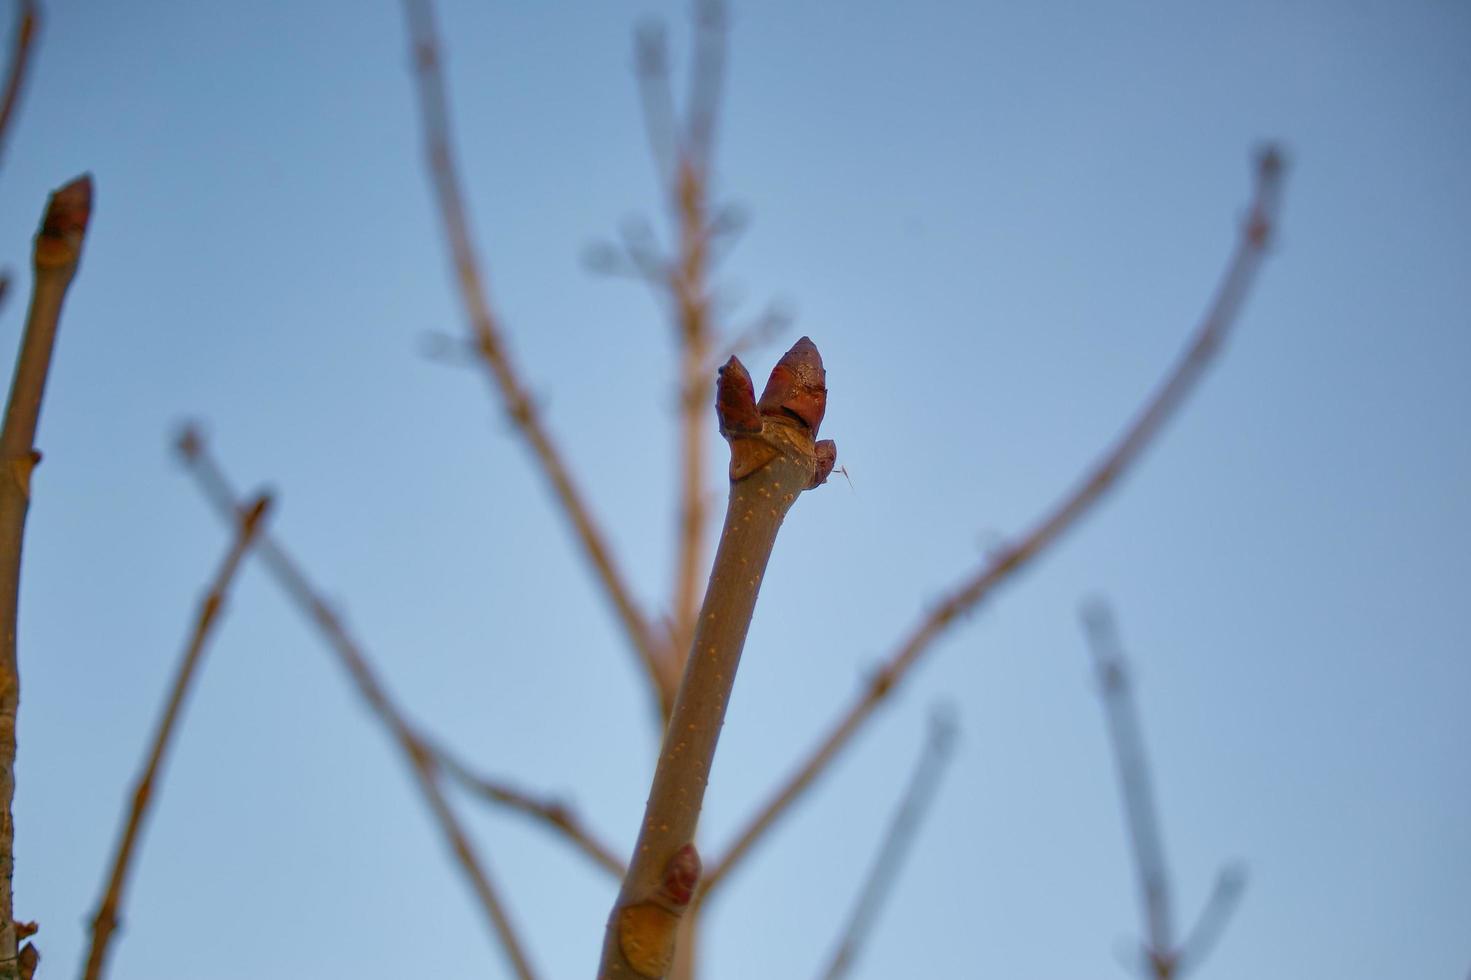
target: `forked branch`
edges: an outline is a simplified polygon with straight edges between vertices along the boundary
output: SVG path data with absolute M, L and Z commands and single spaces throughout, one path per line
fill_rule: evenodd
M 493 803 L 523 814 L 555 831 L 592 861 L 619 880 L 626 873 L 626 865 L 611 849 L 584 826 L 580 817 L 567 805 L 557 800 L 539 798 L 504 782 L 490 779 L 474 771 L 440 745 L 432 745 L 431 750 L 444 772 L 471 793 Z
M 446 87 L 440 64 L 440 49 L 430 0 L 403 0 L 411 44 L 426 159 L 466 318 L 476 351 L 513 424 L 526 441 L 574 530 L 656 692 L 672 690 L 672 667 L 664 647 L 657 643 L 585 500 L 509 356 L 499 322 L 492 309 L 470 233 L 468 214 L 454 157 Z
M 936 710 L 931 717 L 929 734 L 910 782 L 881 844 L 877 858 L 865 882 L 828 967 L 823 976 L 824 980 L 840 980 L 849 974 L 863 944 L 871 934 L 882 903 L 891 891 L 908 850 L 917 836 L 920 825 L 932 801 L 952 752 L 956 726 L 952 714 L 946 710 Z
M 1125 430 L 1085 474 L 1083 478 L 1015 542 L 1000 550 L 988 564 L 963 582 L 917 622 L 826 735 L 746 825 L 706 877 L 705 890 L 711 892 L 772 825 L 807 791 L 934 643 L 960 616 L 975 609 L 993 590 L 1053 544 L 1105 495 L 1146 449 L 1193 388 L 1222 345 L 1248 293 L 1275 226 L 1284 161 L 1277 149 L 1269 147 L 1258 156 L 1254 193 L 1237 244 L 1215 296 L 1177 363 Z
M 1219 935 L 1244 886 L 1244 872 L 1237 866 L 1229 866 L 1220 873 L 1215 889 L 1187 943 L 1177 946 L 1174 936 L 1173 915 L 1168 868 L 1159 831 L 1158 814 L 1127 665 L 1111 611 L 1102 601 L 1084 607 L 1082 618 L 1097 673 L 1120 784 L 1146 927 L 1143 959 L 1153 980 L 1176 980 L 1201 960 Z
M 674 960 L 677 931 L 698 883 L 700 862 L 693 842 L 719 736 L 761 582 L 781 523 L 800 492 L 821 484 L 832 469 L 836 449 L 830 441 L 814 441 L 826 405 L 825 376 L 817 349 L 804 337 L 779 362 L 758 405 L 746 369 L 734 358 L 722 369 L 716 392 L 721 434 L 731 443 L 730 490 L 727 513 L 690 653 L 661 748 L 643 820 L 628 871 L 607 924 L 599 980 L 655 980 L 666 975 Z
M 108 881 L 93 921 L 91 945 L 84 969 L 84 980 L 99 980 L 104 974 L 110 941 L 117 925 L 135 846 L 152 799 L 153 789 L 172 739 L 175 726 L 193 678 L 242 560 L 253 542 L 271 500 L 265 495 L 259 497 L 243 512 L 230 547 L 201 602 L 169 695 L 159 720 L 146 762 L 132 793 L 131 802 L 114 857 Z
M 17 717 L 20 687 L 16 642 L 21 559 L 32 472 L 40 457 L 34 443 L 63 303 L 78 266 L 92 206 L 92 182 L 85 174 L 51 194 L 33 249 L 33 289 L 0 434 L 0 980 L 19 977 L 38 954 L 18 949 L 12 888 L 14 864 L 14 827 L 12 814 Z
M 534 980 L 535 976 L 498 892 L 484 868 L 458 818 L 445 797 L 441 783 L 442 775 L 430 749 L 391 699 L 364 652 L 291 555 L 268 534 L 261 533 L 256 548 L 275 580 L 304 616 L 314 624 L 356 686 L 357 691 L 393 739 L 402 754 L 445 839 L 456 858 L 519 980 Z M 191 428 L 182 432 L 177 448 L 199 487 L 222 519 L 236 521 L 240 512 L 236 494 L 207 450 L 200 434 Z

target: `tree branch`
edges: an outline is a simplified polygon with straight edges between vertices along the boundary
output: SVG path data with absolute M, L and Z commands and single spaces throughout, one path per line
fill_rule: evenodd
M 535 976 L 498 893 L 459 820 L 445 798 L 440 781 L 441 774 L 431 751 L 389 696 L 362 650 L 292 556 L 267 533 L 261 533 L 255 549 L 285 593 L 316 627 L 354 683 L 358 692 L 399 748 L 446 841 L 457 860 L 519 980 L 535 980 Z M 222 518 L 235 521 L 239 512 L 236 495 L 196 431 L 188 428 L 181 435 L 177 448 L 200 488 Z
M 20 0 L 17 6 L 17 21 L 12 52 L 5 81 L 3 93 L 0 97 L 0 156 L 4 150 L 14 112 L 23 88 L 30 61 L 30 55 L 38 21 L 38 11 L 34 0 Z
M 718 739 L 761 581 L 782 520 L 802 490 L 819 485 L 830 471 L 835 452 L 831 441 L 813 442 L 825 408 L 825 377 L 817 349 L 803 337 L 776 366 L 758 407 L 747 371 L 733 358 L 721 372 L 716 403 L 722 433 L 731 444 L 730 493 L 727 514 L 691 650 L 661 750 L 631 864 L 608 921 L 599 975 L 602 980 L 664 978 L 673 963 L 677 930 L 698 883 L 699 861 L 693 841 Z
M 78 265 L 92 205 L 91 177 L 83 175 L 51 194 L 33 249 L 34 284 L 0 435 L 0 980 L 12 980 L 21 974 L 23 965 L 15 928 L 12 883 L 14 864 L 13 799 L 17 717 L 20 689 L 16 642 L 21 559 L 32 472 L 41 457 L 33 446 L 64 299 Z
M 882 903 L 892 889 L 909 847 L 917 836 L 920 826 L 937 790 L 952 751 L 956 728 L 953 713 L 937 709 L 931 716 L 929 734 L 909 784 L 882 842 L 876 859 L 825 973 L 824 980 L 840 980 L 849 974 L 863 943 L 871 933 Z
M 1156 807 L 1131 687 L 1111 612 L 1101 602 L 1085 607 L 1082 617 L 1094 659 L 1116 764 L 1136 870 L 1139 877 L 1140 894 L 1148 938 L 1145 952 L 1157 977 L 1167 980 L 1172 971 L 1174 944 L 1168 870 L 1159 833 Z
M 446 87 L 440 68 L 440 53 L 430 0 L 404 0 L 412 51 L 426 159 L 469 328 L 482 363 L 515 426 L 524 437 L 575 532 L 653 686 L 658 694 L 672 688 L 673 667 L 655 639 L 582 495 L 509 358 L 497 319 L 491 308 L 470 234 L 469 221 L 452 152 Z
M 119 913 L 135 846 L 152 797 L 152 792 L 192 680 L 241 562 L 250 547 L 270 503 L 269 495 L 261 495 L 245 510 L 238 524 L 233 541 L 201 602 L 169 695 L 157 724 L 151 749 L 132 795 L 132 800 L 114 856 L 111 873 L 93 921 L 92 939 L 84 971 L 84 980 L 100 980 L 104 973 L 109 944 L 119 920 Z
M 1100 600 L 1084 607 L 1082 618 L 1099 679 L 1139 883 L 1141 902 L 1148 935 L 1143 952 L 1151 976 L 1158 980 L 1175 980 L 1201 961 L 1217 939 L 1244 886 L 1244 872 L 1232 865 L 1220 872 L 1211 897 L 1186 944 L 1176 946 L 1168 869 L 1159 832 L 1157 808 L 1126 662 L 1111 610 Z
M 505 783 L 487 778 L 473 771 L 441 745 L 433 744 L 430 749 L 443 772 L 470 792 L 484 799 L 528 816 L 559 833 L 591 860 L 616 878 L 621 879 L 626 871 L 626 865 L 608 846 L 596 838 L 582 823 L 578 815 L 565 804 L 558 801 L 534 797 Z
M 1252 283 L 1275 224 L 1283 162 L 1278 150 L 1269 147 L 1258 157 L 1254 195 L 1236 247 L 1215 297 L 1179 360 L 1124 432 L 1071 490 L 1028 531 L 958 587 L 920 619 L 829 732 L 750 821 L 706 877 L 705 892 L 712 891 L 770 827 L 807 790 L 934 643 L 963 614 L 971 611 L 995 588 L 1051 545 L 1108 492 L 1143 452 L 1193 388 L 1227 336 Z

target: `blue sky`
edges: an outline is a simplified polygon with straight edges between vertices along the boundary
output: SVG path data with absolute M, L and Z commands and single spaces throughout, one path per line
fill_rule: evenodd
M 1179 909 L 1190 921 L 1224 860 L 1244 860 L 1251 882 L 1205 977 L 1462 978 L 1471 964 L 1470 628 L 1461 603 L 1471 572 L 1471 277 L 1471 9 L 1460 3 L 833 4 L 734 2 L 731 69 L 719 143 L 718 190 L 755 219 L 723 272 L 739 321 L 780 299 L 825 353 L 831 394 L 825 428 L 850 476 L 802 499 L 787 521 L 760 601 L 706 804 L 701 844 L 714 853 L 927 605 L 1048 504 L 1118 429 L 1177 352 L 1216 281 L 1247 197 L 1251 149 L 1274 137 L 1292 158 L 1280 240 L 1220 365 L 1138 469 L 1081 527 L 953 632 L 710 910 L 703 948 L 709 977 L 810 976 L 825 959 L 939 700 L 954 702 L 962 737 L 936 805 L 856 976 L 1123 976 L 1114 953 L 1139 929 L 1124 827 L 1077 609 L 1087 595 L 1109 596 L 1133 660 Z M 327 588 L 411 713 L 494 773 L 573 799 L 595 828 L 625 848 L 637 829 L 656 743 L 632 661 L 527 457 L 474 372 L 424 357 L 423 334 L 461 326 L 419 154 L 402 22 L 394 3 L 50 4 L 0 180 L 0 262 L 21 270 L 46 191 L 86 169 L 98 182 L 93 228 L 68 307 L 42 422 L 22 600 L 16 895 L 18 916 L 39 919 L 46 975 L 76 969 L 120 810 L 196 600 L 227 539 L 166 449 L 181 419 L 201 419 L 236 482 L 279 491 L 273 527 Z M 400 763 L 313 634 L 253 563 L 241 580 L 190 704 L 136 871 L 113 975 L 167 978 L 280 976 L 507 976 Z M 689 12 L 681 2 L 447 3 L 440 8 L 460 150 L 478 242 L 516 356 L 580 474 L 644 605 L 666 602 L 672 558 L 674 344 L 658 308 L 637 285 L 588 276 L 577 256 L 631 214 L 659 214 L 631 73 L 630 30 L 644 17 L 666 18 L 682 66 Z M 537 828 L 466 801 L 463 807 L 545 977 L 589 975 L 615 886 Z M 0 328 L 13 346 L 22 312 L 12 296 Z M 746 359 L 760 376 L 780 352 L 777 344 Z

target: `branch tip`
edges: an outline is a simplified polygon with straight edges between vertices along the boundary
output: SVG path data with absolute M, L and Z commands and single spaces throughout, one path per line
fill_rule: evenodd
M 86 232 L 93 204 L 93 186 L 90 174 L 83 174 L 52 193 L 34 246 L 34 262 L 38 269 L 62 268 L 74 264 L 79 257 L 81 245 Z
M 181 428 L 175 442 L 175 449 L 186 463 L 190 463 L 197 459 L 204 450 L 204 439 L 198 427 L 190 422 Z

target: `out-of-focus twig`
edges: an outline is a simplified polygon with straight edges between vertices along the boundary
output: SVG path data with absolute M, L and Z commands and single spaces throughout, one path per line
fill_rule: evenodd
M 1187 944 L 1176 946 L 1168 869 L 1160 836 L 1152 784 L 1127 667 L 1111 611 L 1100 601 L 1086 605 L 1081 616 L 1097 672 L 1124 804 L 1126 820 L 1139 880 L 1141 901 L 1147 932 L 1143 952 L 1149 975 L 1156 980 L 1175 980 L 1203 958 L 1215 941 L 1241 893 L 1245 878 L 1238 866 L 1229 866 L 1221 872 L 1211 897 Z
M 611 848 L 596 838 L 572 809 L 560 801 L 536 797 L 506 783 L 488 778 L 474 771 L 442 746 L 435 744 L 430 747 L 443 771 L 468 791 L 484 799 L 526 815 L 558 832 L 596 864 L 620 880 L 626 871 L 626 864 L 615 855 Z
M 481 360 L 512 421 L 524 437 L 575 532 L 664 708 L 679 677 L 664 648 L 658 644 L 581 492 L 509 357 L 497 318 L 491 307 L 470 232 L 468 214 L 453 154 L 446 87 L 440 64 L 441 56 L 431 0 L 404 0 L 427 164 L 469 328 Z
M 361 697 L 392 736 L 469 883 L 519 980 L 534 980 L 535 975 L 498 892 L 444 794 L 441 782 L 442 774 L 432 752 L 389 695 L 361 648 L 291 555 L 267 533 L 261 533 L 255 550 L 286 594 L 319 631 L 353 681 Z M 181 435 L 177 448 L 201 490 L 222 518 L 234 521 L 240 513 L 236 495 L 196 429 L 188 428 Z
M 1045 550 L 1097 503 L 1140 456 L 1194 387 L 1229 332 L 1246 297 L 1274 230 L 1284 161 L 1278 150 L 1269 146 L 1257 158 L 1254 193 L 1235 248 L 1217 292 L 1178 361 L 1118 439 L 1101 456 L 1079 482 L 1014 543 L 1002 549 L 982 569 L 963 582 L 919 620 L 828 733 L 744 827 L 722 857 L 714 863 L 705 880 L 705 891 L 713 890 L 768 829 L 807 790 L 934 643 L 960 616 L 973 610 L 993 590 Z
M 17 7 L 17 19 L 13 46 L 0 103 L 0 157 L 3 155 L 13 115 L 24 85 L 39 17 L 37 6 L 34 0 L 19 0 Z
M 49 373 L 63 303 L 78 266 L 93 203 L 91 178 L 85 174 L 52 193 L 33 245 L 33 287 L 0 435 L 0 980 L 13 980 L 23 969 L 13 912 L 14 830 L 12 809 L 15 787 L 16 730 L 20 685 L 16 640 L 22 552 L 32 473 L 41 456 L 34 447 L 41 405 Z
M 837 980 L 848 975 L 864 943 L 870 935 L 882 903 L 891 891 L 908 850 L 917 836 L 920 826 L 937 790 L 953 748 L 956 725 L 952 709 L 938 708 L 931 715 L 929 734 L 909 784 L 888 828 L 875 861 L 823 977 L 827 980 Z
M 1176 976 L 1183 976 L 1197 967 L 1214 947 L 1238 903 L 1246 885 L 1246 872 L 1244 866 L 1232 862 L 1220 871 L 1212 891 L 1193 928 L 1181 943 L 1176 956 Z
M 169 695 L 157 725 L 149 754 L 132 793 L 131 802 L 114 857 L 111 873 L 93 921 L 91 945 L 84 969 L 84 980 L 99 980 L 104 974 L 109 944 L 117 925 L 134 849 L 152 798 L 152 793 L 192 680 L 242 560 L 253 542 L 270 502 L 269 496 L 262 495 L 249 505 L 240 520 L 230 547 L 201 603 Z
M 680 388 L 679 499 L 674 588 L 671 604 L 673 658 L 682 666 L 693 634 L 700 598 L 708 516 L 705 458 L 708 422 L 706 416 L 713 389 L 709 361 L 717 340 L 710 307 L 711 184 L 714 129 L 724 71 L 726 39 L 724 5 L 718 0 L 698 0 L 689 93 L 684 123 L 677 131 L 674 170 L 666 175 L 665 190 L 675 226 L 676 254 L 671 264 L 669 285 L 680 348 L 679 381 Z M 669 86 L 666 68 L 662 79 L 641 80 L 641 89 L 657 82 L 666 90 Z M 648 121 L 651 131 L 659 121 L 651 117 Z M 645 98 L 646 111 L 657 109 Z

